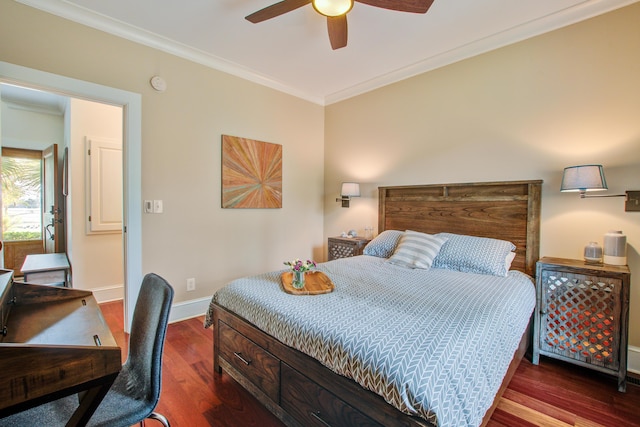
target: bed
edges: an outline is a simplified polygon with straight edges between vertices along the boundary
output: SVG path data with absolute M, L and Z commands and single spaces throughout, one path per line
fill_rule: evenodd
M 536 300 L 532 277 L 539 250 L 540 181 L 505 182 L 379 187 L 379 236 L 368 245 L 364 255 L 322 263 L 317 267 L 333 280 L 336 289 L 329 294 L 310 296 L 288 295 L 280 289 L 280 270 L 235 280 L 214 295 L 204 325 L 214 327 L 214 373 L 226 371 L 288 426 L 478 426 L 486 423 L 528 347 L 530 318 Z M 415 253 L 416 240 L 421 250 L 428 246 L 430 254 Z

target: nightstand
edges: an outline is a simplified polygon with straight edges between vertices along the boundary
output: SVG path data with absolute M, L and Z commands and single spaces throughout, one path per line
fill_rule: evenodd
M 536 276 L 537 288 L 537 304 L 534 320 L 534 335 L 533 364 L 538 364 L 540 355 L 551 357 L 592 369 L 618 376 L 618 391 L 626 391 L 628 326 L 630 283 L 630 272 L 628 266 L 619 266 L 596 264 L 587 264 L 583 261 L 568 259 L 544 257 L 537 262 Z
M 358 237 L 351 238 L 339 237 L 330 237 L 328 240 L 328 249 L 329 261 L 341 258 L 356 256 L 358 255 L 362 255 L 364 247 L 371 241 L 369 239 Z

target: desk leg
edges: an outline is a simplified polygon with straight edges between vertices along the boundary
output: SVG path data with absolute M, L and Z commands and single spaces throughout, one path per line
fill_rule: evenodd
M 66 425 L 66 427 L 84 427 L 88 422 L 91 417 L 109 390 L 118 375 L 116 372 L 110 379 L 98 386 L 89 389 L 80 393 L 79 395 L 80 399 L 78 407 Z

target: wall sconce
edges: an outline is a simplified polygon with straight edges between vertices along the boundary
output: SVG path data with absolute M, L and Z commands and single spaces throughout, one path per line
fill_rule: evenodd
M 608 189 L 602 165 L 578 165 L 564 168 L 562 182 L 560 192 L 579 192 L 581 198 L 604 197 L 626 197 L 625 211 L 640 211 L 640 191 L 626 191 L 626 194 L 604 195 L 587 195 L 586 192 L 595 191 L 603 191 Z
M 343 208 L 349 208 L 350 201 L 351 197 L 360 197 L 360 190 L 359 183 L 349 182 L 343 182 L 341 189 L 341 198 L 337 198 L 335 202 L 341 202 Z

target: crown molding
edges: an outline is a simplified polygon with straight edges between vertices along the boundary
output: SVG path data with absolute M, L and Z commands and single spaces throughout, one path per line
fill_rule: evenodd
M 172 40 L 162 36 L 79 6 L 59 0 L 15 0 L 20 3 L 63 18 L 164 52 L 241 78 L 314 103 L 322 105 L 324 100 L 320 97 L 314 96 L 300 91 L 283 82 L 278 81 L 241 65 Z
M 313 103 L 326 106 L 429 71 L 554 30 L 588 19 L 640 1 L 640 0 L 587 0 L 577 5 L 455 48 L 381 76 L 324 96 L 313 95 L 294 88 L 284 82 L 276 80 L 236 63 L 174 41 L 164 37 L 81 7 L 59 0 L 15 0 L 20 3 L 111 34 L 194 62 L 276 90 Z
M 411 77 L 503 47 L 567 26 L 635 3 L 640 0 L 587 0 L 577 5 L 492 35 L 438 54 L 419 62 L 334 93 L 325 96 L 325 105 L 329 105 Z

